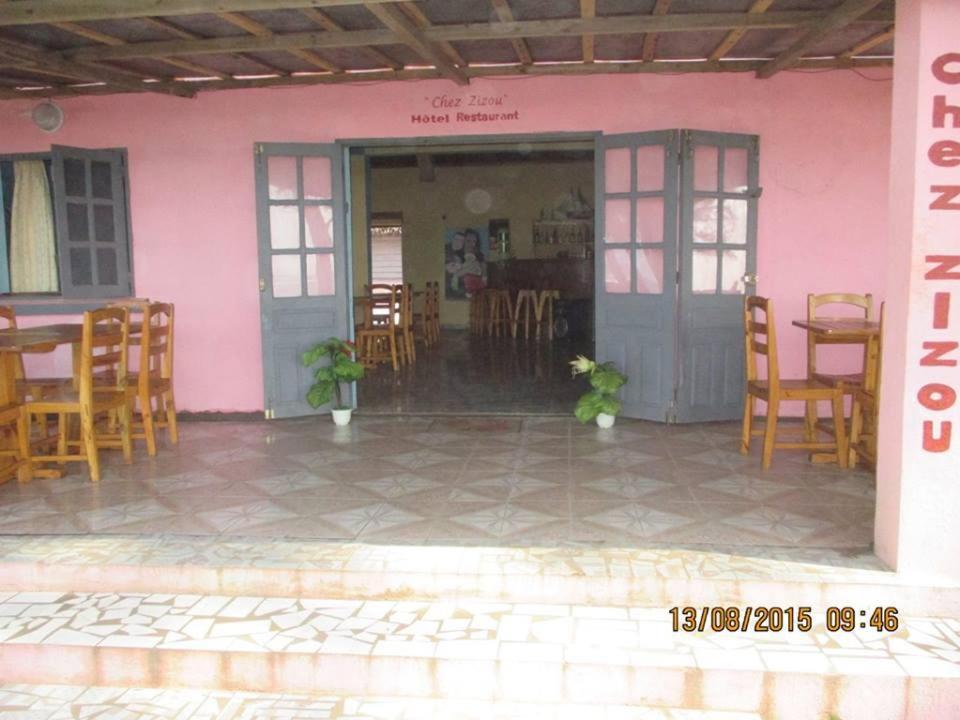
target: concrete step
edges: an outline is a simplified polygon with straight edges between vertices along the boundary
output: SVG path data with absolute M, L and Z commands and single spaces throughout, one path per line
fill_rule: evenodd
M 687 548 L 531 547 L 527 548 L 384 545 L 266 538 L 239 539 L 163 536 L 51 536 L 0 536 L 0 589 L 13 590 L 152 592 L 273 596 L 318 596 L 357 599 L 452 599 L 534 603 L 561 601 L 574 604 L 594 603 L 643 607 L 724 605 L 809 606 L 821 611 L 830 606 L 868 607 L 879 603 L 916 616 L 960 617 L 960 587 L 900 576 L 888 570 L 870 553 L 851 555 L 840 551 L 773 548 Z
M 935 719 L 960 717 L 960 621 L 951 618 L 903 617 L 895 632 L 880 632 L 868 627 L 847 633 L 825 631 L 823 618 L 815 614 L 811 631 L 755 632 L 673 632 L 669 608 L 516 603 L 359 600 L 163 594 L 26 592 L 0 594 L 0 677 L 6 683 L 163 688 L 190 687 L 221 691 L 326 694 L 347 697 L 397 697 L 455 701 L 676 708 L 750 713 L 779 720 L 811 720 L 834 712 L 844 720 Z

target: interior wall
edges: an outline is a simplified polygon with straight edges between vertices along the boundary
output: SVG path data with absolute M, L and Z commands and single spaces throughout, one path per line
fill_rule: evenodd
M 777 304 L 783 374 L 801 376 L 805 367 L 804 334 L 788 322 L 805 314 L 805 293 L 838 290 L 873 293 L 882 300 L 888 230 L 889 137 L 891 90 L 889 70 L 781 73 L 766 81 L 748 74 L 626 75 L 477 79 L 464 89 L 444 80 L 212 92 L 190 100 L 148 93 L 57 99 L 67 115 L 62 129 L 50 135 L 33 126 L 28 114 L 38 99 L 0 102 L 0 153 L 40 151 L 54 143 L 84 147 L 127 147 L 129 154 L 136 294 L 177 303 L 177 402 L 183 410 L 251 411 L 263 409 L 263 390 L 254 173 L 255 142 L 327 142 L 364 139 L 572 132 L 622 133 L 685 127 L 760 136 L 759 290 Z M 499 97 L 498 120 L 433 107 L 444 97 L 469 103 L 472 97 Z
M 444 242 L 447 228 L 464 228 L 487 229 L 490 219 L 509 219 L 512 256 L 516 258 L 534 258 L 532 226 L 544 208 L 548 211 L 562 202 L 571 191 L 580 191 L 592 205 L 594 179 L 592 161 L 558 163 L 538 162 L 460 167 L 436 165 L 434 182 L 421 182 L 418 168 L 373 168 L 370 173 L 370 199 L 372 212 L 401 212 L 403 216 L 403 253 L 404 279 L 420 290 L 427 281 L 437 281 L 444 286 Z M 448 299 L 441 293 L 440 319 L 443 326 L 464 328 L 468 323 L 468 300 Z

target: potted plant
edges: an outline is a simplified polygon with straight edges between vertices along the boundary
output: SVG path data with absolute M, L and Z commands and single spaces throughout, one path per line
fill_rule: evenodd
M 585 394 L 579 399 L 575 409 L 575 415 L 582 424 L 594 419 L 600 428 L 609 428 L 614 425 L 616 415 L 620 413 L 621 403 L 616 396 L 619 388 L 627 382 L 627 377 L 611 362 L 599 364 L 579 354 L 576 360 L 570 362 L 573 376 L 586 375 L 593 389 Z
M 364 366 L 355 360 L 355 346 L 351 342 L 332 337 L 303 352 L 302 361 L 305 367 L 309 367 L 323 359 L 328 359 L 327 363 L 317 368 L 314 374 L 314 382 L 307 392 L 306 398 L 311 407 L 317 408 L 335 399 L 331 412 L 335 425 L 342 426 L 349 424 L 353 408 L 343 405 L 340 383 L 355 382 L 364 376 Z

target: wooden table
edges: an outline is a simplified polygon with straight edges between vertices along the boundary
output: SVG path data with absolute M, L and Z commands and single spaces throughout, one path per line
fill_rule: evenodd
M 878 336 L 880 331 L 880 326 L 879 322 L 867 320 L 862 318 L 819 318 L 811 320 L 793 320 L 793 325 L 807 330 L 816 334 L 820 334 L 834 338 L 848 338 L 853 342 L 861 342 L 865 339 Z

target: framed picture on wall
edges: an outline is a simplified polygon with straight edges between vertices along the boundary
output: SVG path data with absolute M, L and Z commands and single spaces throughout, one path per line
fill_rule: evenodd
M 445 298 L 450 299 L 467 299 L 480 290 L 485 289 L 487 282 L 487 263 L 489 256 L 489 235 L 486 228 L 447 228 L 444 245 L 445 255 Z

